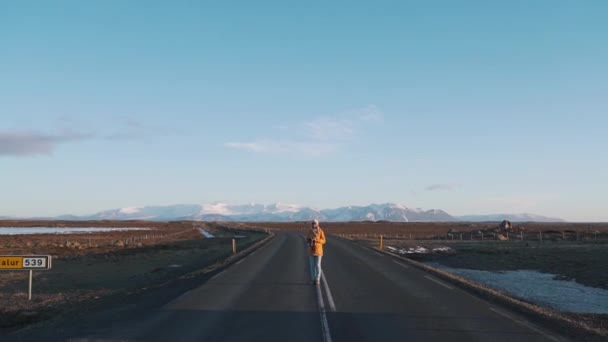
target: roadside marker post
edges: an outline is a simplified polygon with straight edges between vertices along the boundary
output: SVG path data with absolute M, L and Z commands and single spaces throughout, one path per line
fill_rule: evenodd
M 232 239 L 232 248 L 233 254 L 236 254 L 236 240 L 234 239 Z
M 383 237 L 384 236 L 380 235 L 380 250 L 383 250 Z
M 32 296 L 33 272 L 35 270 L 48 270 L 52 268 L 52 256 L 48 255 L 0 255 L 0 271 L 8 271 L 29 270 L 28 300 L 31 300 Z

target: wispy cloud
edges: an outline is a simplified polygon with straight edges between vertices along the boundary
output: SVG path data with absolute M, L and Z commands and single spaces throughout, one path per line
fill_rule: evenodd
M 371 125 L 375 125 L 383 122 L 384 120 L 382 113 L 376 106 L 371 105 L 357 110 L 352 110 L 343 115 L 335 117 L 320 117 L 303 124 L 310 138 L 320 140 L 347 140 L 352 138 L 359 132 L 363 131 Z
M 161 136 L 167 136 L 178 133 L 174 128 L 164 127 L 154 125 L 127 117 L 120 117 L 115 119 L 118 125 L 117 130 L 111 133 L 99 136 L 101 138 L 110 141 L 123 141 L 143 139 L 150 137 L 157 138 Z
M 88 140 L 122 141 L 144 139 L 148 137 L 158 138 L 160 136 L 165 136 L 178 133 L 174 129 L 165 127 L 155 126 L 126 117 L 118 117 L 113 119 L 113 126 L 106 129 L 106 131 L 97 131 L 93 128 L 90 133 L 85 130 L 77 127 L 86 127 L 85 123 L 70 116 L 61 116 L 56 119 L 64 128 L 45 132 L 29 130 L 0 130 L 0 157 L 5 156 L 32 156 L 50 155 L 55 151 L 58 146 L 62 144 L 75 143 Z
M 354 139 L 362 132 L 374 125 L 378 125 L 384 121 L 381 111 L 375 106 L 369 106 L 364 108 L 347 112 L 343 115 L 318 117 L 308 121 L 290 126 L 286 125 L 275 125 L 275 129 L 283 133 L 293 132 L 296 139 L 282 139 L 262 138 L 246 142 L 228 142 L 223 145 L 228 148 L 244 150 L 255 153 L 286 154 L 300 154 L 312 157 L 319 157 L 328 155 L 337 151 L 343 146 Z
M 223 145 L 228 148 L 243 150 L 250 152 L 272 154 L 297 153 L 312 157 L 319 157 L 333 153 L 338 146 L 334 144 L 315 142 L 294 142 L 270 140 L 259 140 L 252 142 L 228 142 Z
M 74 131 L 66 131 L 55 134 L 49 134 L 37 132 L 19 131 L 0 131 L 0 156 L 20 156 L 47 155 L 51 154 L 58 145 L 64 143 L 82 141 L 92 138 L 92 135 L 85 133 Z
M 448 184 L 433 184 L 426 187 L 427 192 L 428 191 L 447 191 L 452 190 L 456 187 L 454 185 Z

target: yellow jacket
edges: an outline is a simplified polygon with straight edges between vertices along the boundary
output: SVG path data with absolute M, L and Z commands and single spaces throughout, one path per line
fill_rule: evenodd
M 309 230 L 307 236 L 307 241 L 308 243 L 311 239 L 313 244 L 309 243 L 309 254 L 312 256 L 323 256 L 323 246 L 326 242 L 325 234 L 324 234 L 323 230 L 319 227 L 316 232 L 312 229 Z

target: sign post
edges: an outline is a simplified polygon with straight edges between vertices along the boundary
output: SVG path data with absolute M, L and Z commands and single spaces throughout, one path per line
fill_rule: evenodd
M 0 255 L 0 271 L 29 270 L 28 300 L 31 300 L 32 296 L 33 270 L 47 270 L 51 269 L 52 263 L 52 257 L 49 255 Z

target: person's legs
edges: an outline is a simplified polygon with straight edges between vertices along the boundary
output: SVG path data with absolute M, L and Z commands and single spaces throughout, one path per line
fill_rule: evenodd
M 311 280 L 314 281 L 315 279 L 315 257 L 313 256 L 309 256 L 309 265 Z
M 322 273 L 321 260 L 322 262 L 322 256 L 318 256 L 316 262 L 316 267 L 317 271 L 316 278 L 318 280 L 320 280 Z

